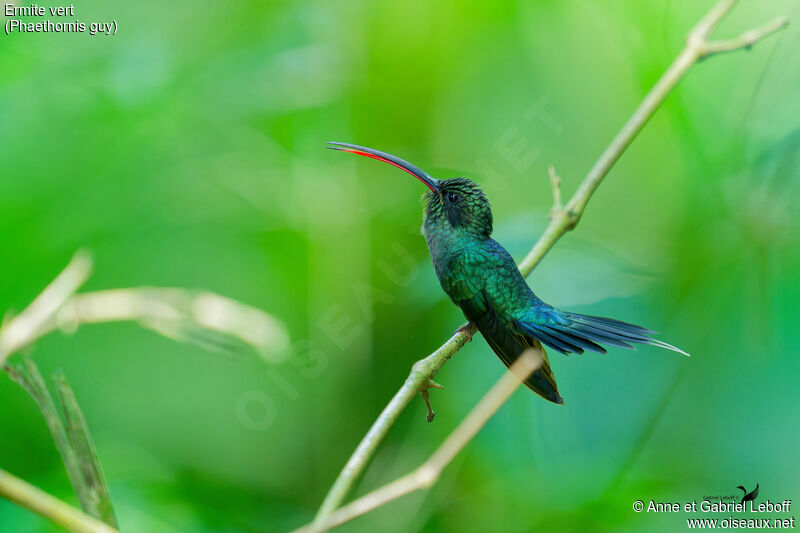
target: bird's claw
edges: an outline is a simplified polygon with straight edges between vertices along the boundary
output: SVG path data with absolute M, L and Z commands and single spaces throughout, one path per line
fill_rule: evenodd
M 435 412 L 434 412 L 430 403 L 428 389 L 432 388 L 443 389 L 445 388 L 431 379 L 428 379 L 425 383 L 420 390 L 420 394 L 422 398 L 425 402 L 428 413 L 427 412 L 426 419 L 428 423 L 432 422 L 435 416 Z
M 428 390 L 425 389 L 420 391 L 421 396 L 425 402 L 428 413 L 427 412 L 426 419 L 428 423 L 432 422 L 435 416 L 435 412 L 432 409 L 429 398 Z
M 471 342 L 473 338 L 473 333 L 471 330 L 471 324 L 468 323 L 460 327 L 454 331 L 454 334 L 463 333 L 467 336 L 467 342 Z

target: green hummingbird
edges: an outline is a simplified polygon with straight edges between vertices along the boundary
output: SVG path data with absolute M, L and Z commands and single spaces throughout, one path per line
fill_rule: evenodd
M 688 356 L 686 352 L 652 337 L 654 331 L 614 319 L 562 311 L 544 302 L 535 295 L 526 282 L 510 254 L 492 238 L 493 218 L 488 200 L 477 184 L 467 178 L 435 179 L 419 168 L 395 156 L 373 149 L 346 143 L 330 142 L 328 148 L 365 156 L 390 164 L 407 172 L 427 186 L 422 231 L 427 243 L 436 274 L 443 289 L 453 302 L 478 329 L 494 352 L 509 367 L 525 350 L 532 347 L 541 350 L 543 365 L 523 383 L 551 403 L 564 404 L 542 344 L 562 354 L 592 352 L 607 353 L 602 344 L 632 349 L 635 343 L 648 344 L 672 350 Z

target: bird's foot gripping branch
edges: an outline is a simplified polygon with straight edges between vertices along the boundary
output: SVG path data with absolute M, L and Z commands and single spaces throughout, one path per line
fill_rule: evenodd
M 431 379 L 428 379 L 422 386 L 420 390 L 420 394 L 425 403 L 427 410 L 426 420 L 430 423 L 432 422 L 435 416 L 435 413 L 432 408 L 429 397 L 429 389 L 433 388 L 440 389 L 445 389 L 442 385 L 437 383 Z

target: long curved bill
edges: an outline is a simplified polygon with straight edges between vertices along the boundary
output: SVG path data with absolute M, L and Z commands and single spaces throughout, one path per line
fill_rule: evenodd
M 438 181 L 422 170 L 410 163 L 390 154 L 377 150 L 352 144 L 335 142 L 329 142 L 327 148 L 331 149 L 360 155 L 381 161 L 387 163 L 407 172 L 425 184 L 431 191 L 435 192 L 439 191 Z

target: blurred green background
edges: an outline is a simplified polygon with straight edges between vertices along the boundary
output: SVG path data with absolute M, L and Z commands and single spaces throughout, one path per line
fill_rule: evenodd
M 46 337 L 29 352 L 46 375 L 63 368 L 90 422 L 123 532 L 255 532 L 288 530 L 309 520 L 351 451 L 408 373 L 411 364 L 440 345 L 464 319 L 439 289 L 420 230 L 422 186 L 388 165 L 322 150 L 324 140 L 355 142 L 400 155 L 439 177 L 468 176 L 483 185 L 495 211 L 495 237 L 520 259 L 546 225 L 551 198 L 546 165 L 555 164 L 568 195 L 681 47 L 687 31 L 711 5 L 709 1 L 327 2 L 90 2 L 75 4 L 76 18 L 85 22 L 118 20 L 118 35 L 19 34 L 0 37 L 0 311 L 23 309 L 81 247 L 93 251 L 96 271 L 83 290 L 149 285 L 208 289 L 262 309 L 284 320 L 293 341 L 285 363 L 276 366 L 253 356 L 231 358 L 165 339 L 131 324 L 100 325 Z M 797 219 L 800 182 L 800 28 L 796 1 L 743 2 L 714 34 L 726 38 L 784 13 L 795 25 L 751 49 L 709 59 L 694 67 L 600 187 L 576 231 L 563 238 L 528 280 L 539 296 L 558 307 L 641 323 L 694 355 L 690 360 L 656 348 L 551 358 L 566 405 L 558 407 L 520 389 L 428 492 L 416 493 L 344 526 L 341 531 L 652 531 L 684 529 L 686 515 L 637 514 L 630 509 L 634 499 L 685 502 L 760 484 L 762 499 L 781 500 L 800 496 L 800 400 L 797 325 L 800 318 L 800 234 Z M 478 337 L 438 373 L 445 390 L 431 392 L 437 420 L 426 424 L 422 400 L 415 400 L 398 421 L 358 488 L 359 495 L 413 469 L 430 454 L 504 370 Z M 0 374 L 0 466 L 77 505 L 41 415 L 21 387 Z M 40 517 L 0 500 L 0 532 L 56 532 Z

